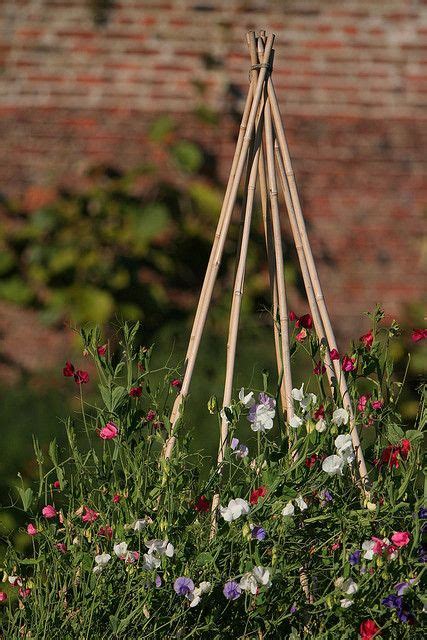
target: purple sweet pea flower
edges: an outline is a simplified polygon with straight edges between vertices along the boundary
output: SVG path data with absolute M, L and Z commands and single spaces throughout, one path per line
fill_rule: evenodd
M 274 399 L 263 392 L 259 394 L 259 403 L 265 405 L 267 408 L 272 410 L 275 409 L 276 403 Z
M 174 590 L 178 595 L 185 596 L 194 591 L 194 585 L 193 581 L 189 578 L 185 577 L 180 577 L 175 580 L 174 585 Z
M 231 441 L 231 445 L 230 446 L 233 451 L 236 449 L 239 444 L 239 440 L 237 438 L 233 437 Z
M 296 603 L 293 603 L 293 604 L 290 609 L 290 613 L 293 614 L 297 611 L 297 608 Z
M 252 539 L 255 539 L 261 541 L 265 539 L 266 537 L 266 532 L 264 528 L 260 526 L 254 525 L 250 525 L 251 527 L 251 535 Z
M 422 563 L 426 563 L 427 561 L 427 543 L 425 543 L 423 542 L 418 548 L 419 557 L 419 561 Z
M 381 602 L 383 606 L 388 607 L 386 608 L 396 609 L 400 610 L 402 608 L 402 604 L 403 600 L 402 597 L 397 595 L 392 594 L 388 596 L 384 598 L 383 598 Z
M 156 588 L 160 588 L 162 585 L 162 580 L 161 576 L 157 574 L 155 580 L 155 584 Z
M 224 585 L 223 592 L 225 597 L 229 600 L 235 600 L 239 598 L 242 592 L 241 588 L 237 582 L 233 581 L 229 581 Z
M 419 520 L 420 519 L 427 519 L 427 508 L 425 507 L 421 507 L 418 513 Z
M 408 582 L 403 582 L 396 584 L 394 588 L 395 588 L 398 596 L 402 596 L 410 587 L 415 581 L 416 579 L 414 578 L 407 581 Z
M 349 563 L 353 566 L 357 565 L 360 561 L 362 551 L 361 550 L 357 550 L 349 555 Z

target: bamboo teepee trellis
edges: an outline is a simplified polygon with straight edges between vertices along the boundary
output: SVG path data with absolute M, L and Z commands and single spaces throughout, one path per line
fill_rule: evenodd
M 350 432 L 355 454 L 362 492 L 367 492 L 368 476 L 344 374 L 340 369 L 340 363 L 330 358 L 330 351 L 337 348 L 336 342 L 313 257 L 304 221 L 282 120 L 272 78 L 274 35 L 249 31 L 247 38 L 251 60 L 250 83 L 227 187 L 194 321 L 186 356 L 182 388 L 174 404 L 171 416 L 171 431 L 165 445 L 163 455 L 167 459 L 171 456 L 176 439 L 175 430 L 180 417 L 183 401 L 188 394 L 201 339 L 240 183 L 246 170 L 241 221 L 241 236 L 238 252 L 228 334 L 225 383 L 222 406 L 228 406 L 231 402 L 238 330 L 252 213 L 257 179 L 259 185 L 268 260 L 274 319 L 274 335 L 282 408 L 285 414 L 289 438 L 289 422 L 293 416 L 292 383 L 286 294 L 280 220 L 281 216 L 278 198 L 278 186 L 282 190 L 315 330 L 324 352 L 324 362 L 330 385 L 338 387 L 342 402 L 350 416 Z M 218 459 L 218 465 L 222 464 L 228 433 L 228 420 L 222 417 Z M 214 498 L 212 508 L 215 528 L 215 514 L 220 501 L 218 493 Z

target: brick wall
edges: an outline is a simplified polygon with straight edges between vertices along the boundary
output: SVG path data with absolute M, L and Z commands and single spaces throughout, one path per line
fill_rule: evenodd
M 235 113 L 240 111 L 247 86 L 249 64 L 244 35 L 248 28 L 266 28 L 277 33 L 274 77 L 287 129 L 299 187 L 321 276 L 335 321 L 344 333 L 360 329 L 359 315 L 379 301 L 392 313 L 401 313 L 402 304 L 420 300 L 426 293 L 422 260 L 422 235 L 427 193 L 426 174 L 427 3 L 423 0 L 115 0 L 105 12 L 94 16 L 93 7 L 103 5 L 89 0 L 4 0 L 0 8 L 0 192 L 21 197 L 35 185 L 48 187 L 62 182 L 75 183 L 88 166 L 103 162 L 126 168 L 142 162 L 148 124 L 160 114 L 171 114 L 180 124 L 183 135 L 196 138 L 220 157 L 222 177 L 226 178 L 236 133 Z M 201 104 L 220 114 L 222 132 L 201 124 L 194 114 Z

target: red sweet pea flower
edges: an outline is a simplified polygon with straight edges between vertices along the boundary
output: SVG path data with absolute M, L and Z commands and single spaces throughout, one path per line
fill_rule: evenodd
M 347 355 L 344 355 L 342 361 L 342 370 L 345 372 L 349 372 L 355 370 L 356 368 L 355 362 L 356 362 L 355 358 L 352 358 Z
M 427 329 L 417 329 L 412 331 L 412 341 L 417 342 L 427 338 Z
M 312 468 L 316 463 L 318 459 L 318 458 L 317 454 L 312 454 L 312 455 L 307 457 L 305 461 L 305 466 L 308 468 Z
M 298 318 L 294 311 L 291 310 L 289 313 L 289 319 L 290 321 L 294 321 Z
M 150 410 L 147 412 L 146 419 L 149 422 L 153 421 L 156 416 L 156 412 L 154 410 Z
M 173 387 L 179 391 L 181 390 L 182 385 L 182 381 L 179 379 L 174 379 L 171 383 L 172 387 Z
M 372 346 L 373 342 L 373 335 L 371 329 L 370 331 L 360 337 L 360 341 L 364 346 L 367 350 L 370 350 Z
M 254 490 L 253 490 L 250 496 L 250 504 L 254 505 L 257 504 L 258 500 L 263 497 L 267 494 L 267 488 L 264 486 L 262 486 L 258 488 Z
M 324 366 L 320 360 L 316 365 L 313 370 L 313 373 L 316 375 L 320 375 L 326 372 L 326 369 L 325 364 Z
M 371 402 L 371 405 L 374 410 L 379 410 L 383 407 L 384 403 L 384 401 L 382 400 L 376 400 Z
M 142 392 L 142 388 L 140 387 L 131 387 L 131 388 L 129 392 L 129 396 L 133 398 L 137 398 L 141 397 Z
M 363 412 L 365 409 L 369 398 L 369 394 L 365 395 L 363 395 L 359 397 L 358 401 L 357 408 L 359 412 Z
M 322 418 L 322 420 L 325 416 L 325 413 L 323 404 L 321 404 L 316 411 L 315 411 L 313 416 L 316 421 Z
M 383 451 L 381 455 L 381 463 L 386 464 L 392 469 L 393 467 L 398 468 L 399 466 L 399 462 L 398 458 L 400 454 L 401 459 L 406 460 L 408 456 L 411 446 L 410 441 L 404 438 L 400 444 L 401 445 L 388 445 Z
M 103 357 L 106 355 L 107 349 L 107 344 L 102 345 L 97 347 L 97 352 L 99 356 L 99 357 Z
M 59 491 L 60 487 L 60 483 L 59 480 L 55 480 L 57 481 L 54 481 L 52 485 L 54 489 L 58 489 Z
M 100 528 L 98 532 L 98 536 L 107 538 L 111 540 L 113 536 L 113 531 L 111 526 L 107 525 Z
M 195 511 L 202 512 L 209 512 L 211 505 L 209 501 L 206 497 L 207 496 L 201 495 L 197 500 L 193 507 Z
M 120 501 L 121 497 L 121 495 L 119 494 L 114 494 L 113 498 L 112 499 L 113 503 L 117 503 L 116 504 Z
M 338 360 L 340 359 L 340 355 L 338 351 L 335 348 L 330 351 L 330 357 L 332 361 L 334 360 Z
M 362 640 L 372 640 L 375 636 L 380 634 L 380 628 L 372 619 L 368 619 L 363 621 L 360 625 L 359 632 Z
M 406 460 L 408 456 L 411 446 L 410 441 L 407 439 L 403 439 L 400 446 L 400 454 L 403 460 Z
M 74 372 L 75 370 L 73 365 L 70 361 L 66 361 L 65 367 L 63 369 L 63 375 L 66 377 L 72 377 L 74 376 Z
M 310 314 L 306 314 L 297 319 L 295 325 L 297 328 L 301 328 L 310 329 L 313 327 L 313 322 L 312 318 Z
M 87 371 L 79 370 L 77 370 L 74 374 L 74 379 L 77 384 L 85 384 L 89 382 L 89 375 Z

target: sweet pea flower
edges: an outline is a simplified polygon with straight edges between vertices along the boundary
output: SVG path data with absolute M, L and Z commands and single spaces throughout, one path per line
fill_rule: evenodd
M 308 334 L 306 329 L 304 328 L 301 329 L 301 330 L 295 337 L 298 342 L 303 342 L 306 338 Z
M 261 566 L 255 566 L 252 571 L 252 573 L 256 580 L 259 585 L 267 587 L 267 588 L 271 586 L 270 573 L 269 569 L 265 568 Z
M 105 426 L 99 431 L 99 435 L 102 439 L 106 440 L 110 440 L 115 438 L 118 434 L 118 429 L 114 422 L 107 422 Z
M 384 403 L 385 402 L 381 399 L 370 402 L 372 403 L 371 404 L 371 405 L 374 410 L 379 410 L 383 407 Z
M 289 422 L 289 425 L 293 428 L 298 428 L 303 424 L 303 420 L 299 417 L 296 415 L 294 415 Z
M 267 490 L 265 486 L 261 486 L 251 492 L 250 499 L 250 504 L 254 505 L 257 504 L 259 499 L 266 496 L 267 492 Z
M 297 328 L 301 328 L 310 329 L 313 327 L 313 322 L 312 318 L 310 314 L 306 314 L 298 318 L 296 318 L 296 322 L 295 325 Z
M 157 569 L 161 564 L 161 560 L 153 554 L 148 553 L 143 555 L 143 559 L 142 568 L 148 571 L 151 571 Z
M 114 545 L 113 548 L 115 555 L 121 559 L 125 559 L 128 550 L 128 546 L 126 542 L 121 542 Z
M 102 572 L 105 567 L 111 559 L 111 555 L 107 553 L 103 553 L 95 556 L 95 561 L 96 565 L 93 569 L 93 573 L 98 574 Z
M 31 523 L 30 522 L 27 526 L 27 531 L 28 535 L 32 536 L 32 537 L 37 535 L 38 531 L 36 527 Z
M 252 572 L 246 572 L 241 578 L 239 584 L 240 588 L 244 591 L 253 595 L 256 595 L 258 591 L 258 584 Z
M 326 368 L 324 364 L 319 360 L 313 369 L 313 373 L 316 375 L 321 375 L 326 372 Z
M 227 507 L 220 506 L 220 513 L 226 522 L 230 522 L 235 520 L 242 515 L 246 515 L 250 512 L 250 507 L 247 501 L 240 498 L 231 499 Z
M 373 335 L 371 330 L 365 334 L 360 337 L 360 341 L 367 350 L 370 350 L 372 346 L 373 342 Z
M 245 391 L 243 387 L 240 389 L 239 396 L 239 400 L 241 403 L 245 408 L 250 408 L 255 405 L 255 400 L 253 392 L 249 392 L 249 393 L 245 395 Z
M 349 608 L 352 604 L 353 606 L 354 601 L 349 599 L 344 598 L 340 600 L 340 606 L 343 608 Z
M 427 329 L 417 329 L 412 331 L 412 341 L 417 342 L 421 341 L 422 340 L 427 339 Z
M 361 395 L 358 400 L 357 407 L 357 408 L 359 412 L 363 412 L 365 409 L 366 408 L 369 397 L 369 395 Z
M 391 541 L 398 547 L 403 547 L 407 545 L 409 543 L 410 539 L 410 534 L 407 532 L 395 532 L 391 537 Z
M 396 590 L 398 596 L 403 596 L 404 594 L 411 586 L 416 580 L 416 578 L 411 578 L 413 579 L 410 579 L 406 582 L 399 583 L 394 586 Z
M 350 372 L 356 369 L 356 359 L 351 357 L 347 355 L 344 355 L 342 359 L 342 365 L 341 367 L 344 372 Z
M 2 591 L 0 591 L 0 602 L 4 602 L 7 601 L 8 597 L 6 593 Z
M 260 541 L 264 540 L 266 537 L 266 532 L 264 528 L 260 526 L 256 525 L 250 524 L 251 536 L 252 539 Z
M 210 501 L 205 497 L 207 496 L 201 495 L 197 500 L 194 506 L 194 510 L 200 512 L 205 512 L 205 513 L 210 511 L 211 505 Z
M 8 582 L 14 587 L 21 587 L 23 584 L 22 578 L 18 576 L 8 576 Z
M 238 583 L 232 580 L 233 581 L 229 581 L 224 585 L 223 592 L 224 596 L 229 600 L 233 601 L 237 599 L 241 596 L 242 590 Z
M 45 518 L 50 519 L 55 518 L 57 514 L 56 510 L 55 509 L 52 505 L 46 505 L 42 510 L 42 514 Z
M 98 518 L 99 517 L 99 513 L 94 510 L 89 508 L 86 506 L 84 506 L 85 513 L 82 517 L 82 521 L 85 522 L 91 523 L 95 522 Z
M 333 348 L 329 353 L 331 361 L 338 360 L 340 359 L 340 355 L 337 349 L 335 348 Z
M 303 382 L 300 388 L 301 389 L 296 388 L 292 389 L 292 390 L 291 394 L 293 399 L 299 402 L 303 399 L 304 395 L 304 384 Z
M 182 386 L 182 381 L 179 379 L 174 379 L 173 381 L 172 379 L 171 386 L 173 387 L 177 390 L 180 391 Z
M 147 520 L 145 519 L 138 519 L 133 525 L 133 530 L 137 532 L 141 532 L 147 525 Z
M 307 503 L 304 500 L 300 494 L 295 500 L 295 501 L 297 505 L 300 509 L 302 511 L 306 510 L 308 507 Z
M 259 393 L 259 403 L 255 404 L 251 407 L 248 415 L 248 419 L 251 424 L 251 429 L 256 432 L 266 433 L 264 432 L 273 428 L 273 421 L 275 414 L 276 401 L 271 397 L 264 393 Z
M 344 434 L 337 436 L 334 443 L 337 449 L 337 454 L 341 457 L 349 464 L 354 460 L 354 453 L 353 449 L 352 440 L 350 434 Z
M 141 397 L 142 393 L 142 387 L 140 386 L 134 386 L 136 387 L 131 387 L 129 391 L 129 396 L 133 398 L 137 398 Z
M 190 608 L 197 606 L 201 600 L 201 596 L 205 594 L 210 592 L 211 588 L 211 583 L 207 581 L 202 581 L 197 588 L 196 586 L 193 591 L 189 593 L 185 596 L 190 602 Z
M 248 456 L 249 452 L 249 450 L 247 446 L 243 444 L 239 444 L 239 440 L 236 438 L 232 438 L 231 444 L 231 448 L 238 459 L 242 459 Z
M 103 357 L 106 355 L 107 349 L 107 344 L 102 345 L 97 347 L 97 352 L 99 357 Z
M 21 597 L 21 598 L 26 599 L 31 593 L 31 589 L 29 588 L 21 587 L 18 592 Z
M 113 495 L 112 502 L 116 504 L 120 502 L 121 498 L 121 495 L 116 493 L 116 494 Z
M 349 414 L 347 410 L 343 408 L 338 408 L 333 412 L 332 421 L 336 426 L 338 426 L 347 425 L 347 424 L 349 420 Z
M 56 543 L 55 546 L 62 554 L 66 554 L 68 549 L 65 543 Z
M 352 595 L 356 593 L 358 591 L 358 587 L 357 583 L 350 578 L 349 578 L 343 582 L 341 586 L 341 590 L 346 594 L 348 595 Z
M 361 638 L 360 640 L 371 640 L 381 632 L 380 627 L 371 619 L 366 619 L 360 624 L 359 631 Z
M 289 501 L 283 509 L 281 513 L 282 513 L 283 516 L 293 516 L 295 512 L 295 508 L 292 502 L 293 501 Z
M 349 558 L 349 562 L 351 566 L 355 566 L 356 565 L 360 562 L 361 554 L 362 553 L 361 550 L 357 550 L 350 554 Z
M 331 475 L 342 475 L 344 465 L 344 461 L 342 457 L 334 454 L 325 458 L 322 464 L 322 470 L 327 473 Z
M 190 593 L 194 591 L 195 586 L 193 581 L 189 578 L 185 577 L 180 577 L 175 580 L 174 585 L 174 589 L 177 594 L 182 596 L 186 596 Z
M 79 370 L 77 370 L 74 374 L 74 379 L 76 383 L 77 384 L 82 385 L 80 384 L 85 384 L 89 382 L 89 375 L 87 371 Z
M 63 369 L 63 373 L 64 377 L 73 377 L 75 369 L 73 364 L 69 361 L 67 360 L 65 365 Z
M 167 540 L 162 541 L 162 540 L 156 539 L 146 541 L 145 546 L 147 547 L 149 555 L 156 553 L 160 556 L 164 555 L 169 558 L 173 557 L 174 553 L 174 546 Z
M 363 558 L 367 560 L 372 560 L 374 556 L 375 541 L 373 540 L 367 540 L 363 542 L 362 547 L 363 552 L 364 550 Z
M 315 427 L 316 431 L 320 432 L 318 433 L 322 433 L 326 430 L 327 426 L 326 422 L 324 418 L 321 418 L 316 422 Z

